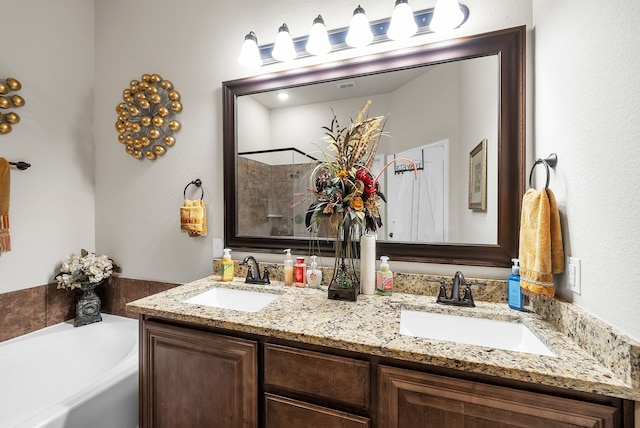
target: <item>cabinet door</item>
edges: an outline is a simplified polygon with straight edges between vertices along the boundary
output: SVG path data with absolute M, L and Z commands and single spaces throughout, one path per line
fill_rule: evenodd
M 315 405 L 270 394 L 265 394 L 265 398 L 266 428 L 315 428 L 319 427 L 326 428 L 370 428 L 370 419 Z
M 620 417 L 618 410 L 612 407 L 507 388 L 389 367 L 379 366 L 379 373 L 379 427 L 392 428 L 417 428 L 421 427 L 456 428 L 470 427 L 479 428 L 506 428 L 510 427 L 533 428 L 562 428 L 577 427 L 612 428 L 618 426 Z
M 141 426 L 149 428 L 198 428 L 252 428 L 258 426 L 257 385 L 257 343 L 250 341 L 179 327 L 144 321 L 142 335 L 140 408 Z

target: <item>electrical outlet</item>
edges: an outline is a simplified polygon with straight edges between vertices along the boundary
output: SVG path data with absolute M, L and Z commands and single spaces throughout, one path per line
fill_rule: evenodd
M 581 294 L 581 259 L 573 257 L 568 257 L 567 266 L 567 286 L 569 290 L 576 294 Z
M 213 238 L 213 258 L 222 258 L 223 254 L 224 244 L 224 242 L 222 238 Z

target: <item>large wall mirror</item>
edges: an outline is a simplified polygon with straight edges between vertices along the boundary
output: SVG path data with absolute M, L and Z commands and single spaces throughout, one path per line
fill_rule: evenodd
M 310 236 L 304 221 L 306 211 L 313 199 L 309 194 L 310 172 L 327 149 L 322 137 L 335 114 L 343 126 L 356 116 L 366 100 L 372 100 L 369 115 L 385 115 L 386 121 L 373 169 L 374 173 L 392 158 L 411 158 L 419 168 L 417 177 L 400 163 L 387 169 L 379 181 L 387 200 L 381 210 L 383 225 L 377 232 L 377 253 L 387 255 L 396 260 L 506 267 L 517 254 L 520 204 L 524 188 L 524 82 L 525 28 L 518 28 L 436 43 L 396 53 L 232 81 L 223 82 L 224 110 L 225 244 L 231 248 L 248 251 L 274 251 L 291 248 L 301 253 L 308 253 Z M 319 238 L 320 249 L 327 255 L 333 254 L 331 238 Z

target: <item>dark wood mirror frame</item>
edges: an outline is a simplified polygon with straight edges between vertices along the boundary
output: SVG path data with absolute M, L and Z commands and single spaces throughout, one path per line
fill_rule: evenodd
M 490 55 L 498 55 L 500 78 L 498 148 L 498 233 L 496 245 L 457 244 L 424 244 L 377 242 L 377 255 L 389 255 L 391 260 L 498 267 L 509 267 L 511 258 L 518 256 L 520 208 L 525 182 L 525 26 L 434 43 L 400 53 L 381 54 L 365 61 L 355 59 L 334 64 L 303 68 L 272 74 L 223 82 L 223 136 L 225 223 L 225 245 L 235 250 L 258 252 L 279 252 L 288 247 L 301 254 L 309 251 L 308 238 L 238 236 L 237 231 L 237 188 L 241 184 L 237 176 L 236 100 L 238 96 L 341 79 L 350 76 L 366 75 Z M 320 240 L 321 255 L 333 256 L 333 242 Z

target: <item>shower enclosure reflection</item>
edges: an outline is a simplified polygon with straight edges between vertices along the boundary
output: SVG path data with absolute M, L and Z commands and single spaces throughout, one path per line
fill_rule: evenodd
M 238 176 L 242 178 L 242 186 L 238 189 L 239 199 L 244 202 L 238 206 L 238 225 L 243 234 L 258 236 L 307 236 L 304 220 L 308 204 L 302 203 L 308 187 L 309 176 L 316 164 L 317 159 L 295 148 L 275 149 L 238 153 Z

